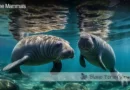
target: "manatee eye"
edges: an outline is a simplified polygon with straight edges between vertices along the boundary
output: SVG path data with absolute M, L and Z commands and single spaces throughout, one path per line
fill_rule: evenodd
M 85 40 L 89 40 L 89 38 L 85 38 Z
M 55 46 L 57 47 L 61 47 L 62 46 L 62 42 L 57 42 Z

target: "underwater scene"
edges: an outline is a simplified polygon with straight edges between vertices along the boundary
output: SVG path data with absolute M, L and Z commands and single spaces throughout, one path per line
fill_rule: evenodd
M 17 0 L 2 0 L 0 3 L 0 90 L 130 90 L 129 77 L 125 76 L 126 75 L 130 76 L 130 39 L 130 4 L 129 0 Z M 101 74 L 101 76 L 104 74 L 110 74 L 111 76 L 115 75 L 123 78 L 120 79 L 118 78 L 115 80 L 104 80 L 95 76 L 95 77 L 90 80 L 83 80 L 82 77 L 92 73 L 96 75 Z M 79 80 L 80 76 L 82 80 Z

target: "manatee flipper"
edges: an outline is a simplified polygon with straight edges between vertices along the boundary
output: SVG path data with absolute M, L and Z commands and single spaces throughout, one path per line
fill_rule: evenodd
M 80 65 L 85 68 L 86 67 L 85 60 L 84 56 L 80 54 Z
M 128 80 L 127 76 L 124 76 L 114 68 L 113 68 L 111 69 L 110 70 L 111 74 L 113 78 L 120 82 L 121 82 L 122 86 L 127 86 L 128 84 Z
M 7 65 L 7 66 L 3 68 L 3 71 L 9 71 L 11 73 L 22 73 L 20 69 L 20 65 L 21 65 L 30 58 L 28 57 L 30 56 L 25 55 L 27 56 L 25 56 L 22 58 L 16 61 L 12 62 L 12 63 Z
M 61 61 L 57 62 L 54 61 L 53 63 L 53 67 L 50 72 L 54 73 L 52 72 L 56 73 L 54 72 L 60 72 L 62 68 L 62 64 Z
M 103 70 L 107 70 L 107 69 L 102 60 L 102 52 L 100 52 L 98 56 L 98 60 L 100 61 L 98 61 L 100 66 Z

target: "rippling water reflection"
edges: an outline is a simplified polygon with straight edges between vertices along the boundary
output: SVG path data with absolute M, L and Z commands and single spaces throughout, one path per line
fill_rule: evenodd
M 64 29 L 67 22 L 67 15 L 69 12 L 67 7 L 59 5 L 47 4 L 44 5 L 45 4 L 37 6 L 31 5 L 27 6 L 27 8 L 25 9 L 21 9 L 17 10 L 15 9 L 11 10 L 11 14 L 9 16 L 10 20 L 11 19 L 10 23 L 10 27 L 9 29 L 13 35 L 15 39 L 19 40 L 25 32 L 26 33 L 37 33 L 44 32 L 52 30 L 57 30 Z

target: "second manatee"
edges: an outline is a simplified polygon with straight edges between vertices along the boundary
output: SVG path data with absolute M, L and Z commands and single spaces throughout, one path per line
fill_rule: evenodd
M 115 65 L 116 59 L 114 51 L 110 45 L 105 41 L 99 37 L 91 34 L 89 34 L 85 32 L 81 32 L 80 35 L 80 39 L 78 43 L 78 46 L 80 50 L 80 64 L 82 67 L 86 67 L 85 60 L 85 59 L 92 64 L 103 69 L 104 70 L 109 70 L 111 73 L 112 77 L 118 81 L 120 81 L 122 85 L 127 85 L 128 83 L 128 81 L 126 77 L 125 77 L 120 73 L 116 70 Z

